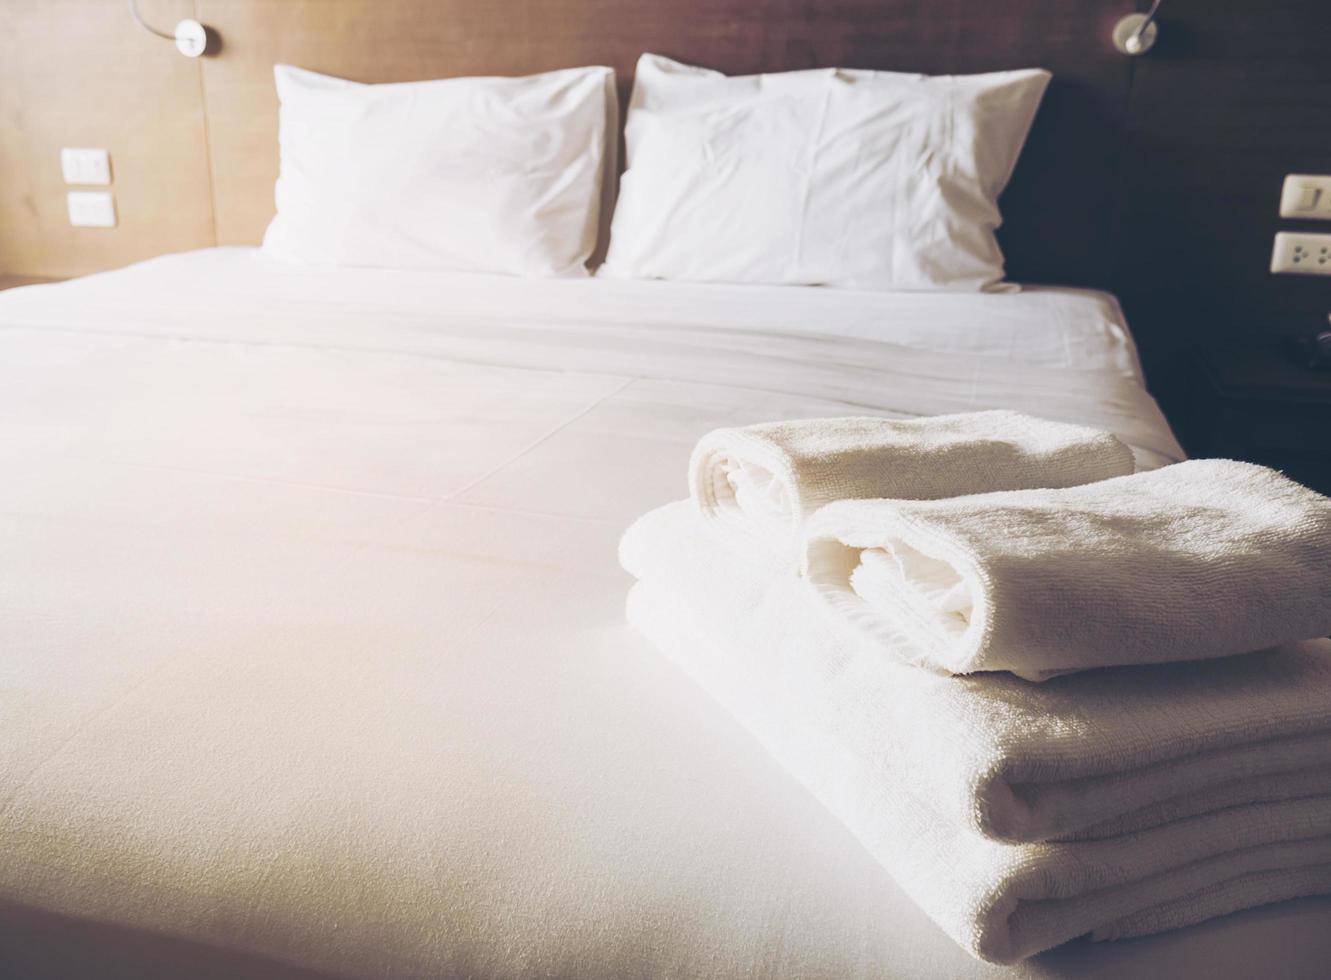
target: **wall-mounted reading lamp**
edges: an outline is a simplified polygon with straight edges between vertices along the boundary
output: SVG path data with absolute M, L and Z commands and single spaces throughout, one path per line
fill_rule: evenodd
M 127 0 L 130 13 L 137 24 L 146 31 L 158 37 L 173 41 L 178 51 L 187 57 L 198 57 L 205 53 L 208 43 L 208 31 L 199 21 L 192 19 L 184 19 L 178 22 L 173 34 L 164 32 L 153 27 L 144 20 L 137 7 L 137 0 Z
M 1132 56 L 1138 56 L 1144 54 L 1152 48 L 1157 40 L 1158 32 L 1156 17 L 1162 0 L 1155 0 L 1146 14 L 1135 13 L 1126 16 L 1119 20 L 1113 29 L 1112 38 L 1115 48 L 1122 53 Z

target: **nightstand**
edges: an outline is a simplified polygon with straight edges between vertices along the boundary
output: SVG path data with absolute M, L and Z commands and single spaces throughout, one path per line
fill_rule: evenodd
M 1331 371 L 1316 371 L 1303 367 L 1285 350 L 1281 337 L 1220 341 L 1202 346 L 1194 356 L 1199 379 L 1185 443 L 1191 455 L 1234 458 L 1265 464 L 1318 491 L 1331 495 Z
M 47 277 L 12 275 L 0 273 L 0 290 L 21 286 L 57 282 L 62 280 L 55 277 Z

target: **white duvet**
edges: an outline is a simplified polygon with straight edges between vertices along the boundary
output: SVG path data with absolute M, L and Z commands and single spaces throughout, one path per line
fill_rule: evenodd
M 1179 449 L 1140 383 L 1134 350 L 1112 299 L 1096 293 L 1040 290 L 1001 296 L 874 294 L 807 289 L 508 279 L 362 270 L 313 271 L 276 264 L 247 249 L 219 249 L 156 260 L 115 274 L 0 293 L 0 924 L 22 909 L 44 911 L 346 975 L 987 976 L 918 912 L 846 831 L 764 756 L 732 720 L 627 629 L 614 545 L 632 516 L 682 493 L 691 444 L 709 429 L 789 416 L 930 413 L 1004 407 L 1112 429 L 1150 466 L 1179 458 Z M 1327 913 L 1303 904 L 1283 918 L 1242 918 L 1226 929 L 1192 930 L 1194 950 L 1236 969 L 1266 940 L 1263 967 L 1325 946 Z M 1167 969 L 1181 954 L 1166 939 L 1106 952 L 1075 946 L 1033 961 Z M 22 956 L 23 932 L 0 932 L 0 958 Z

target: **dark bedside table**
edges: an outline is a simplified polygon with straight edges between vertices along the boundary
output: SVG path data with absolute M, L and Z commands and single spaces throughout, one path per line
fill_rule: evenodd
M 1324 494 L 1331 494 L 1331 371 L 1309 369 L 1301 365 L 1286 349 L 1282 338 L 1218 341 L 1201 347 L 1195 354 L 1200 380 L 1186 442 L 1191 455 L 1234 458 L 1265 464 Z

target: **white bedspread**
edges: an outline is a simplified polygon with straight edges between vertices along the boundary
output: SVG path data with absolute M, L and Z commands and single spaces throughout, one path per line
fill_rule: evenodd
M 0 293 L 0 920 L 39 910 L 349 975 L 978 976 L 1003 973 L 969 961 L 905 899 L 872 859 L 711 702 L 626 628 L 615 542 L 632 516 L 681 494 L 690 445 L 709 428 L 783 417 L 1013 408 L 1114 429 L 1148 466 L 1178 457 L 1178 446 L 1138 383 L 1135 353 L 1113 301 L 1101 294 L 1037 289 L 1013 296 L 912 295 L 588 281 L 529 281 L 377 271 L 319 271 L 274 265 L 249 249 L 220 249 L 157 260 L 115 274 Z M 1109 948 L 1075 944 L 1020 967 L 1020 976 L 1076 969 L 1170 971 L 1206 955 L 1236 972 L 1293 970 L 1329 947 L 1326 905 L 1299 903 L 1166 937 Z M 26 964 L 22 928 L 0 932 L 0 974 Z

